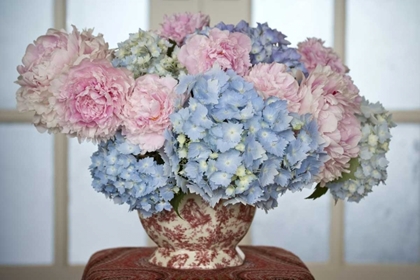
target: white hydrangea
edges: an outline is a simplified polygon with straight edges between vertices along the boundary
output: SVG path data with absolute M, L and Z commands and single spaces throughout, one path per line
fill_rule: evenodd
M 340 199 L 358 202 L 370 192 L 372 191 L 372 187 L 384 183 L 387 177 L 387 171 L 388 161 L 385 156 L 389 149 L 389 144 L 391 136 L 390 132 L 390 128 L 395 127 L 395 123 L 392 120 L 392 116 L 379 102 L 374 104 L 363 99 L 361 106 L 361 113 L 358 117 L 361 123 L 362 129 L 362 138 L 359 143 L 360 150 L 359 157 L 351 160 L 351 174 L 347 174 L 337 180 L 327 184 L 331 193 L 336 200 Z
M 152 32 L 148 32 L 140 29 L 137 33 L 132 33 L 126 41 L 118 44 L 118 48 L 114 53 L 115 58 L 113 60 L 114 67 L 125 67 L 133 73 L 135 78 L 136 78 L 145 74 L 157 74 L 160 76 L 168 76 L 177 77 L 185 71 L 179 62 L 176 55 L 179 49 L 166 39 Z

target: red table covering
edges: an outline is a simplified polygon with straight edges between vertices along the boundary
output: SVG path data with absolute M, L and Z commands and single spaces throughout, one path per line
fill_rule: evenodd
M 117 248 L 103 250 L 96 253 L 91 257 L 84 271 L 82 280 L 129 279 L 203 279 L 267 279 L 310 280 L 314 279 L 309 270 L 297 256 L 290 252 L 280 248 L 263 246 L 240 246 L 246 256 L 244 264 L 238 267 L 210 270 L 179 270 L 160 267 L 148 263 L 148 258 L 156 247 Z

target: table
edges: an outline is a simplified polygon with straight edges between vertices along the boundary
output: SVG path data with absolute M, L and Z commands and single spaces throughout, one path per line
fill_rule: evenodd
M 127 280 L 138 279 L 151 279 L 155 280 L 159 279 L 247 279 L 306 280 L 313 280 L 314 278 L 306 266 L 297 256 L 290 252 L 280 248 L 265 246 L 240 246 L 246 257 L 244 264 L 238 267 L 228 268 L 213 270 L 179 270 L 160 267 L 148 263 L 148 258 L 156 248 L 154 247 L 116 248 L 103 250 L 95 253 L 90 259 L 84 271 L 82 280 L 98 280 L 123 279 Z

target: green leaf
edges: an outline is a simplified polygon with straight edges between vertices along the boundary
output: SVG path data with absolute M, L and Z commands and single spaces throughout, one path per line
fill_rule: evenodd
M 328 188 L 326 187 L 320 187 L 319 183 L 315 188 L 315 190 L 311 195 L 306 198 L 307 199 L 312 199 L 314 200 L 324 195 L 328 190 Z
M 333 183 L 337 183 L 346 181 L 352 179 L 356 179 L 355 175 L 353 174 L 356 172 L 357 168 L 360 164 L 359 163 L 358 158 L 353 158 L 349 161 L 350 165 L 349 170 L 350 171 L 349 173 L 345 173 L 343 172 L 341 177 L 338 179 L 331 182 Z
M 160 154 L 156 151 L 152 152 L 148 152 L 142 155 L 140 154 L 136 156 L 136 158 L 138 161 L 142 159 L 150 157 L 150 158 L 154 159 L 154 160 L 157 164 L 162 165 L 165 163 Z
M 173 45 L 169 47 L 167 53 L 167 54 L 170 58 L 174 50 L 177 45 L 175 41 L 171 39 L 167 40 Z
M 349 161 L 350 165 L 349 170 L 351 172 L 347 173 L 342 173 L 341 177 L 335 180 L 330 182 L 331 183 L 337 183 L 346 181 L 352 179 L 356 179 L 354 174 L 359 164 L 358 158 L 353 158 Z M 328 187 L 320 187 L 320 183 L 315 187 L 315 191 L 308 197 L 305 199 L 314 199 L 314 200 L 322 196 L 328 191 Z
M 179 191 L 170 202 L 170 203 L 177 214 L 181 219 L 183 219 L 182 218 L 179 213 L 179 206 L 182 200 L 185 196 L 186 194 L 181 191 Z

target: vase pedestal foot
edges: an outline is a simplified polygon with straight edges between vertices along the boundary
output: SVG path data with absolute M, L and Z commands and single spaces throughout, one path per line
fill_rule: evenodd
M 232 248 L 227 249 L 207 250 L 199 250 L 195 251 L 182 249 L 172 250 L 165 248 L 157 248 L 148 261 L 155 265 L 165 267 L 179 269 L 214 269 L 239 266 L 243 264 L 245 256 L 240 248 L 236 246 L 236 249 Z
M 176 250 L 169 250 L 165 248 L 159 248 L 150 256 L 149 262 L 155 265 L 171 268 L 182 269 L 213 269 L 238 266 L 242 265 L 246 256 L 238 246 L 236 249 L 232 248 L 223 250 L 218 249 L 216 250 L 202 250 L 194 251 L 182 249 Z

